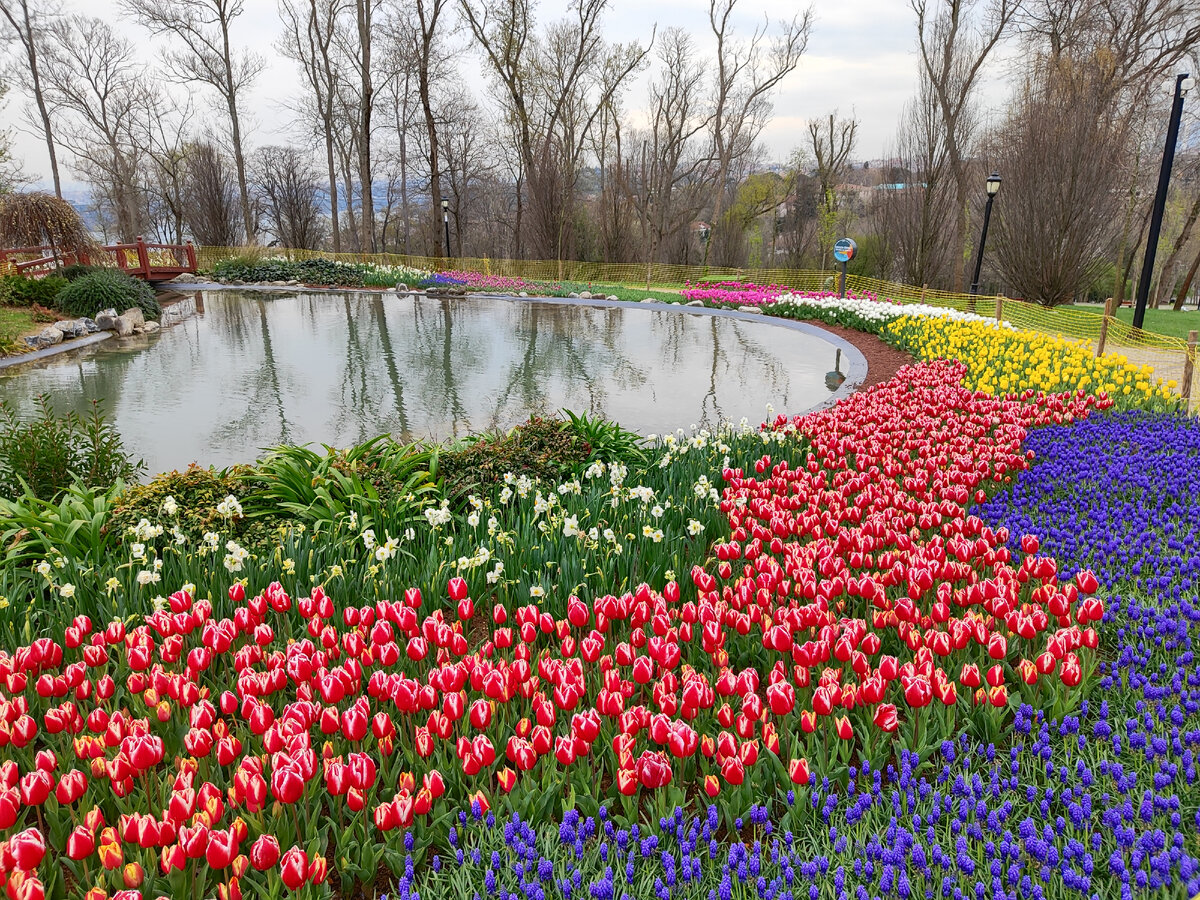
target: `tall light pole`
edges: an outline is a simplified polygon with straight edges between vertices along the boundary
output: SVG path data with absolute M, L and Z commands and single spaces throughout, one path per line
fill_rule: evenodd
M 1138 284 L 1133 321 L 1133 328 L 1142 328 L 1155 261 L 1180 124 L 1184 97 L 1195 81 L 1187 72 L 1177 76 L 1166 140 L 1152 212 L 1143 263 Z
M 987 197 L 984 219 L 975 264 L 973 279 L 969 293 L 973 296 L 978 295 L 982 261 L 990 220 L 993 202 L 1001 186 L 1001 177 L 997 172 L 993 172 L 986 180 L 985 185 Z
M 445 242 L 445 257 L 450 259 L 450 237 L 448 221 L 449 200 L 446 198 L 442 198 L 441 203 L 443 214 L 443 218 Z

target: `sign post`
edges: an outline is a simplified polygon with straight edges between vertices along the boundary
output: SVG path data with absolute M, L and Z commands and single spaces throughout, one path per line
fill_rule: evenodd
M 841 238 L 833 245 L 833 256 L 841 265 L 839 281 L 839 294 L 843 300 L 846 296 L 846 275 L 847 263 L 856 255 L 857 247 L 855 240 L 847 238 Z

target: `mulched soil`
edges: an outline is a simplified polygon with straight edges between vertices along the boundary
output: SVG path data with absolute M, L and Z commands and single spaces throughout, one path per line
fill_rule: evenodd
M 860 388 L 866 388 L 892 379 L 900 367 L 916 362 L 910 355 L 886 344 L 876 336 L 844 327 L 826 324 L 822 322 L 810 323 L 840 337 L 855 346 L 864 356 L 868 365 L 868 373 Z

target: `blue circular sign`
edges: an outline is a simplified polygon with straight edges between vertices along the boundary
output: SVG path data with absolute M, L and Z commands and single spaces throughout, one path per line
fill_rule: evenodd
M 855 255 L 857 250 L 857 246 L 854 240 L 847 238 L 841 238 L 833 245 L 833 255 L 836 261 L 843 263 L 850 261 Z

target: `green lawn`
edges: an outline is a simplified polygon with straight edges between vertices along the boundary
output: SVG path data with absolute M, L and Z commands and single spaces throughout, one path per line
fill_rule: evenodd
M 1200 312 L 1193 309 L 1176 312 L 1166 307 L 1166 309 L 1146 309 L 1143 330 L 1185 340 L 1190 330 L 1200 330 Z M 1132 323 L 1134 309 L 1131 307 L 1122 307 L 1117 312 L 1117 317 L 1124 322 Z M 1077 305 L 1068 308 L 1101 314 L 1103 308 L 1095 305 Z
M 38 325 L 34 321 L 31 309 L 22 307 L 0 306 L 0 356 L 10 355 L 16 352 L 22 352 L 25 348 L 21 344 L 20 340 L 21 336 L 38 329 Z

